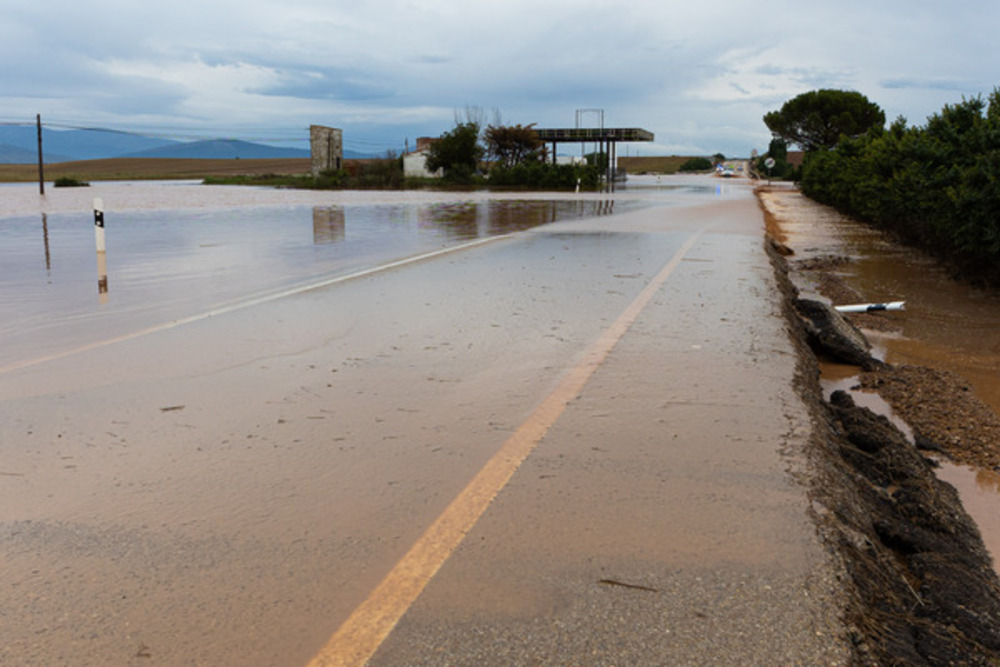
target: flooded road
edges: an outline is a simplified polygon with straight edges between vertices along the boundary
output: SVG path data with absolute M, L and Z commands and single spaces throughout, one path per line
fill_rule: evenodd
M 784 192 L 766 201 L 778 217 L 786 243 L 796 251 L 795 259 L 836 255 L 849 257 L 851 261 L 838 267 L 837 273 L 868 302 L 906 301 L 906 311 L 891 315 L 892 332 L 865 331 L 881 357 L 893 365 L 913 364 L 952 371 L 967 379 L 978 397 L 1000 414 L 1000 291 L 982 289 L 952 279 L 945 269 L 924 254 L 889 241 L 883 234 L 804 198 L 798 192 Z M 986 543 L 995 559 L 1000 557 L 1000 472 L 943 463 L 939 476 L 959 488 L 965 506 L 978 523 Z M 833 375 L 827 379 L 828 390 L 857 383 Z
M 268 295 L 327 281 L 394 260 L 518 231 L 564 219 L 598 216 L 645 205 L 637 200 L 514 200 L 372 203 L 315 206 L 303 205 L 245 207 L 237 209 L 194 209 L 114 210 L 119 198 L 112 194 L 105 205 L 110 208 L 105 217 L 106 253 L 99 257 L 95 252 L 93 216 L 86 201 L 82 211 L 0 217 L 0 295 L 7 307 L 0 325 L 0 368 L 67 350 Z M 146 186 L 154 202 L 175 193 L 174 206 L 196 202 L 186 187 Z M 143 187 L 135 184 L 125 191 L 133 198 Z M 205 187 L 194 191 L 204 199 Z
M 4 324 L 0 382 L 0 559 L 4 592 L 0 662 L 14 664 L 305 665 L 345 659 L 337 628 L 356 630 L 347 648 L 369 646 L 373 664 L 425 663 L 504 664 L 546 661 L 691 662 L 705 659 L 814 663 L 847 655 L 838 623 L 837 577 L 808 517 L 801 449 L 809 439 L 810 416 L 792 387 L 797 358 L 788 337 L 771 266 L 762 249 L 763 220 L 749 187 L 690 178 L 642 183 L 615 195 L 507 197 L 421 193 L 297 193 L 246 191 L 243 206 L 194 202 L 210 192 L 226 203 L 240 193 L 188 187 L 133 188 L 117 213 L 125 189 L 106 189 L 108 291 L 99 293 L 88 199 L 74 192 L 42 213 L 14 212 L 0 219 L 4 237 L 3 301 L 19 307 Z

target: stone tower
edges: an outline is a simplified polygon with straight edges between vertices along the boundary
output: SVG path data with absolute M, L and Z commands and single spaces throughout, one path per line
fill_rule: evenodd
M 342 130 L 318 125 L 310 125 L 311 172 L 313 176 L 318 176 L 321 172 L 341 169 L 343 165 Z

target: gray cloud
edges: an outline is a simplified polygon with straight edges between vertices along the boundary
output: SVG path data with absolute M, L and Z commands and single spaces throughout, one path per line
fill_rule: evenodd
M 905 89 L 930 90 L 956 91 L 957 92 L 968 90 L 970 84 L 956 79 L 932 79 L 910 78 L 891 78 L 880 81 L 880 85 L 884 88 L 892 90 Z
M 171 127 L 232 136 L 250 128 L 274 130 L 270 134 L 297 133 L 313 122 L 342 126 L 348 145 L 398 147 L 407 138 L 449 130 L 456 111 L 470 105 L 500 110 L 507 122 L 571 125 L 578 108 L 604 108 L 608 124 L 646 127 L 658 136 L 653 151 L 745 154 L 768 145 L 762 115 L 795 94 L 822 87 L 857 89 L 885 108 L 888 117 L 926 118 L 945 103 L 991 91 L 993 38 L 1000 26 L 1000 7 L 964 0 L 947 4 L 925 0 L 872 3 L 850 0 L 821 6 L 781 0 L 747 3 L 741 0 L 678 4 L 639 0 L 629 3 L 589 0 L 508 1 L 490 4 L 452 0 L 372 0 L 362 3 L 339 0 L 241 0 L 239 4 L 218 0 L 124 3 L 112 0 L 15 2 L 0 28 L 0 120 L 32 119 L 37 112 L 54 121 L 153 131 Z

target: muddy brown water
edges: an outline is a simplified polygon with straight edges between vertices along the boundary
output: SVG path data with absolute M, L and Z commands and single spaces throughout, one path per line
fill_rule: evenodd
M 5 611 L 0 638 L 1 664 L 305 664 L 549 393 L 667 266 L 673 268 L 653 298 L 494 507 L 426 591 L 425 602 L 391 638 L 401 657 L 381 664 L 414 664 L 414 650 L 430 640 L 429 663 L 467 643 L 466 664 L 533 664 L 546 654 L 550 661 L 696 664 L 708 656 L 741 656 L 743 661 L 815 664 L 843 649 L 836 630 L 839 587 L 805 511 L 808 499 L 787 473 L 808 434 L 809 416 L 792 386 L 795 365 L 750 189 L 699 177 L 680 190 L 655 187 L 594 198 L 552 196 L 552 204 L 463 193 L 284 193 L 173 186 L 100 186 L 107 210 L 108 300 L 100 299 L 89 194 L 53 193 L 44 209 L 0 215 L 1 250 L 0 293 L 22 307 L 0 325 L 0 538 Z M 492 231 L 535 222 L 555 224 L 490 241 Z M 480 612 L 486 598 L 502 612 L 489 627 Z M 605 580 L 659 589 L 663 594 L 600 583 Z M 443 255 L 457 238 L 477 243 Z M 481 628 L 503 628 L 496 645 Z
M 851 258 L 837 269 L 837 274 L 869 302 L 906 301 L 906 310 L 892 315 L 891 322 L 899 328 L 894 332 L 864 331 L 875 347 L 875 354 L 893 365 L 914 364 L 952 371 L 967 379 L 979 397 L 1000 414 L 1000 292 L 957 281 L 940 264 L 920 251 L 899 245 L 880 232 L 811 201 L 793 190 L 762 194 L 766 206 L 778 219 L 783 241 L 795 251 L 792 261 L 834 254 Z M 1000 557 L 1000 472 L 943 463 L 938 476 L 957 487 L 967 510 L 974 517 L 995 560 Z M 832 365 L 823 366 L 823 383 L 827 393 L 854 385 L 854 370 Z M 889 409 L 883 404 L 866 406 L 883 412 Z M 799 284 L 800 289 L 808 291 L 810 284 Z
M 192 185 L 142 185 L 94 188 L 106 201 L 107 253 L 96 253 L 90 200 L 73 193 L 44 202 L 50 213 L 3 216 L 5 207 L 27 209 L 31 202 L 18 202 L 29 188 L 8 186 L 0 203 L 0 296 L 7 308 L 0 322 L 0 369 L 28 358 L 61 353 L 76 346 L 204 312 L 225 304 L 346 274 L 399 258 L 531 228 L 551 222 L 623 212 L 644 205 L 638 201 L 530 199 L 490 200 L 456 198 L 424 201 L 374 197 L 340 204 L 302 196 L 265 203 L 264 195 L 286 194 L 251 190 L 244 206 L 219 209 L 212 199 L 220 190 Z

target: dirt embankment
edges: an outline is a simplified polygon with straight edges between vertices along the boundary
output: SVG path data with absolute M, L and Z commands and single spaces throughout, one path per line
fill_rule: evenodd
M 936 478 L 933 462 L 885 417 L 855 405 L 850 395 L 839 391 L 826 401 L 820 388 L 817 356 L 808 348 L 805 326 L 792 304 L 798 295 L 788 272 L 825 270 L 844 260 L 834 257 L 800 266 L 785 257 L 794 250 L 784 246 L 778 222 L 766 211 L 773 260 L 787 298 L 787 317 L 802 352 L 799 377 L 800 389 L 813 412 L 815 421 L 811 490 L 817 524 L 827 544 L 843 561 L 848 607 L 844 613 L 857 665 L 1000 665 L 1000 584 L 976 525 L 963 508 L 954 488 Z M 978 411 L 969 392 L 945 383 L 948 379 L 927 369 L 880 367 L 865 373 L 863 381 L 879 388 L 890 387 L 900 396 L 884 393 L 893 406 L 912 405 L 912 410 L 896 408 L 912 429 L 936 449 L 973 451 L 967 432 L 948 422 L 948 416 Z M 948 402 L 950 407 L 937 412 L 926 409 L 927 396 L 920 393 L 920 386 L 936 386 L 935 403 Z M 830 275 L 828 289 L 849 289 Z

